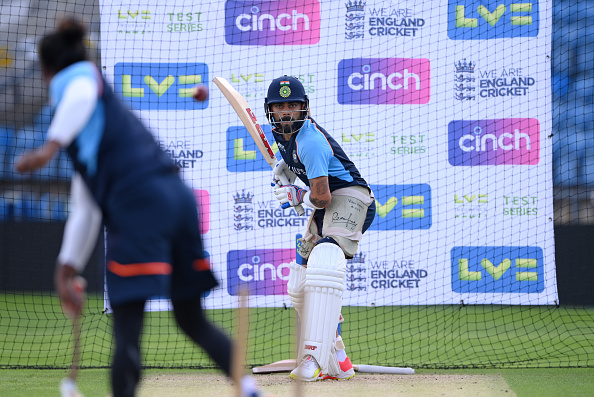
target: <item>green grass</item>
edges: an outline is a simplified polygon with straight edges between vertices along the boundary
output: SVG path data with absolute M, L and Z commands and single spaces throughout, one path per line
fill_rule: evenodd
M 62 370 L 36 370 L 30 369 L 8 370 L 0 370 L 0 394 L 4 397 L 14 397 L 21 396 L 34 397 L 59 396 L 59 384 L 62 378 L 66 377 L 66 371 Z M 83 370 L 77 382 L 80 389 L 86 397 L 104 397 L 108 394 L 110 389 L 109 382 L 109 374 L 107 369 L 95 369 L 93 370 Z
M 354 363 L 415 367 L 418 374 L 501 374 L 513 392 L 522 397 L 579 396 L 594 394 L 594 309 L 539 306 L 447 306 L 344 307 L 343 335 L 347 344 L 347 350 Z M 71 325 L 61 312 L 57 299 L 51 294 L 0 294 L 0 396 L 57 396 L 57 386 L 71 360 Z M 188 371 L 188 367 L 214 367 L 208 357 L 177 330 L 169 312 L 147 312 L 142 344 L 144 366 L 170 369 L 145 370 L 144 374 L 186 374 L 190 371 L 193 376 L 219 372 L 210 370 Z M 88 302 L 83 323 L 83 368 L 78 384 L 87 397 L 105 397 L 109 392 L 109 368 L 112 343 L 109 314 L 104 314 L 102 296 L 91 295 Z M 292 357 L 295 333 L 294 310 L 274 309 L 251 309 L 249 347 L 247 361 L 250 366 L 264 364 Z M 214 310 L 206 312 L 210 318 L 232 333 L 234 328 L 234 314 L 232 310 Z
M 518 397 L 578 397 L 591 395 L 594 390 L 594 368 L 581 369 L 571 368 L 533 369 L 431 370 L 423 370 L 417 371 L 417 375 L 434 374 L 438 377 L 444 375 L 487 375 L 500 374 Z M 58 384 L 67 372 L 63 370 L 42 370 L 22 369 L 16 370 L 2 369 L 0 373 L 0 394 L 4 397 L 41 397 L 58 395 Z M 105 397 L 109 392 L 109 373 L 107 369 L 90 369 L 81 371 L 78 381 L 79 388 L 86 397 Z M 147 376 L 176 375 L 198 377 L 204 374 L 219 373 L 213 370 L 202 370 L 192 371 L 186 370 L 160 369 L 158 370 L 145 370 L 142 375 Z M 423 388 L 423 379 L 419 376 L 419 380 L 414 382 L 419 390 L 419 396 L 428 394 L 420 392 Z M 286 396 L 292 395 L 292 387 L 289 383 L 286 388 L 287 392 L 279 395 Z M 349 384 L 353 388 L 359 387 L 356 376 Z M 442 390 L 449 395 L 453 394 L 445 383 Z M 490 395 L 509 395 L 494 389 Z M 398 389 L 398 381 L 389 381 L 394 389 Z M 172 393 L 184 384 L 179 385 L 171 384 Z M 471 390 L 459 395 L 473 395 Z M 196 391 L 197 396 L 204 395 Z
M 503 368 L 594 367 L 594 309 L 541 306 L 497 306 L 493 305 L 465 306 L 444 305 L 439 306 L 365 307 L 344 307 L 343 336 L 351 359 L 357 363 L 436 369 L 459 368 Z M 55 296 L 48 294 L 0 294 L 0 368 L 67 368 L 71 359 L 71 325 L 64 317 Z M 142 344 L 144 365 L 148 367 L 214 367 L 208 357 L 176 329 L 170 313 L 166 312 L 147 313 Z M 292 357 L 295 332 L 294 311 L 280 308 L 251 309 L 249 347 L 247 361 L 249 365 L 260 365 Z M 83 345 L 82 368 L 104 368 L 109 366 L 112 343 L 109 315 L 103 313 L 102 296 L 90 296 L 83 322 Z M 233 332 L 234 315 L 232 310 L 208 310 L 208 316 L 224 328 Z
M 580 397 L 594 394 L 594 368 L 575 369 L 571 369 L 549 368 L 551 369 L 530 369 L 506 370 L 501 372 L 509 386 L 515 391 L 518 396 L 525 397 L 542 397 L 551 396 Z

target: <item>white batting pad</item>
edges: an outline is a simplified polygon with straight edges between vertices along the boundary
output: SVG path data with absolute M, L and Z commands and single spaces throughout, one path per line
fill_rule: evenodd
M 290 300 L 298 315 L 301 322 L 302 310 L 304 303 L 304 292 L 306 272 L 306 268 L 303 266 L 293 261 L 289 264 L 290 272 L 287 287 L 287 292 L 290 298 Z
M 335 358 L 331 351 L 334 345 L 342 304 L 342 294 L 345 287 L 345 279 L 346 259 L 341 248 L 335 244 L 323 243 L 313 249 L 308 261 L 305 283 L 305 297 L 303 311 L 303 338 L 300 359 L 309 354 L 315 358 L 325 374 L 336 375 L 336 366 L 330 363 L 331 358 Z

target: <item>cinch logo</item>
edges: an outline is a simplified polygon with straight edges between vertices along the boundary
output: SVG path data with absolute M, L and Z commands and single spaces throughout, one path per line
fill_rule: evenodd
M 209 101 L 198 102 L 192 99 L 192 89 L 195 84 L 209 84 L 208 64 L 202 63 L 118 63 L 114 66 L 115 82 L 115 90 L 132 109 L 143 110 L 194 110 L 207 108 Z
M 193 189 L 194 194 L 197 204 L 199 219 L 199 229 L 201 234 L 205 234 L 209 231 L 210 209 L 210 203 L 209 194 L 207 190 Z
M 227 257 L 228 293 L 231 295 L 238 295 L 238 285 L 243 284 L 248 286 L 250 295 L 287 295 L 286 288 L 289 277 L 289 263 L 295 259 L 296 253 L 295 249 L 260 249 L 256 250 L 234 250 L 228 252 Z
M 338 66 L 338 103 L 343 104 L 425 104 L 429 102 L 430 96 L 430 61 L 426 59 L 388 58 L 358 58 L 341 60 Z
M 452 291 L 460 293 L 536 293 L 544 291 L 544 272 L 543 253 L 540 247 L 495 246 L 487 247 L 453 247 L 451 251 L 451 261 Z
M 294 0 L 290 1 L 226 1 L 225 6 L 225 39 L 227 44 L 232 45 L 309 45 L 318 43 L 320 39 L 320 22 L 321 18 L 319 0 Z
M 539 30 L 539 1 L 529 2 L 524 2 L 505 0 L 450 0 L 448 7 L 448 38 L 455 40 L 476 40 L 519 37 L 537 37 Z
M 226 163 L 228 172 L 242 172 L 265 171 L 269 171 L 270 167 L 262 154 L 258 149 L 254 140 L 245 127 L 233 126 L 228 128 L 226 134 L 227 138 L 226 145 Z M 270 125 L 261 125 L 262 129 L 271 145 L 271 149 L 275 155 L 278 151 L 278 147 L 272 136 Z
M 448 149 L 449 163 L 454 166 L 505 165 L 519 164 L 524 165 L 534 165 L 539 163 L 540 139 L 540 125 L 538 119 L 528 118 L 514 118 L 510 119 L 474 120 L 453 120 L 448 125 L 448 133 L 449 145 Z
M 427 229 L 431 227 L 432 223 L 431 187 L 427 184 L 413 184 L 409 185 L 370 185 L 375 197 L 376 205 L 376 217 L 368 230 L 398 230 Z

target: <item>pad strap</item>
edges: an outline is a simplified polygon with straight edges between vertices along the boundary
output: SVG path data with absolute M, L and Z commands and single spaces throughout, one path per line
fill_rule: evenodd
M 287 292 L 290 298 L 290 300 L 298 315 L 301 320 L 302 317 L 302 310 L 304 302 L 304 293 L 306 273 L 306 268 L 299 264 L 294 261 L 292 261 L 289 265 L 290 270 L 288 283 L 287 286 Z

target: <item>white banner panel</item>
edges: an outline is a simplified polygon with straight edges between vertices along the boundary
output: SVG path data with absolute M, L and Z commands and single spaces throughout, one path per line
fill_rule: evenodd
M 211 79 L 224 76 L 245 97 L 271 139 L 262 104 L 270 81 L 284 74 L 296 76 L 305 84 L 314 119 L 339 142 L 374 190 L 378 215 L 360 245 L 360 252 L 348 265 L 344 305 L 507 304 L 548 305 L 557 303 L 553 225 L 550 73 L 551 7 L 549 0 L 520 3 L 507 0 L 393 1 L 340 1 L 296 0 L 280 1 L 100 1 L 102 66 L 104 75 L 124 102 L 137 113 L 180 167 L 188 184 L 195 189 L 202 216 L 202 231 L 221 286 L 204 299 L 207 308 L 235 307 L 238 283 L 249 283 L 251 306 L 289 306 L 286 288 L 289 262 L 295 258 L 296 235 L 303 232 L 308 219 L 278 207 L 269 186 L 270 170 L 239 120 Z M 210 99 L 200 104 L 187 95 L 195 83 L 209 86 Z M 151 309 L 167 308 L 166 302 Z

